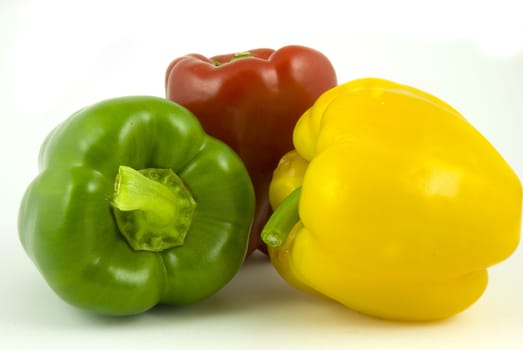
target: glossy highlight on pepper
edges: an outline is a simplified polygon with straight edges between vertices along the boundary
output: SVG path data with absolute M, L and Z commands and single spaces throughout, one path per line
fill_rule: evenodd
M 483 294 L 488 282 L 487 268 L 509 257 L 519 244 L 520 236 L 522 191 L 518 177 L 492 145 L 456 110 L 438 98 L 412 87 L 381 79 L 367 78 L 352 81 L 327 91 L 316 102 L 299 120 L 294 130 L 294 150 L 285 155 L 276 169 L 270 187 L 271 204 L 276 210 L 261 234 L 269 248 L 271 259 L 278 272 L 293 286 L 311 293 L 324 295 L 362 313 L 391 320 L 423 321 L 447 318 L 468 308 Z
M 19 211 L 18 224 L 21 243 L 49 285 L 59 296 L 72 305 L 97 313 L 112 315 L 129 315 L 143 312 L 158 304 L 192 304 L 211 296 L 229 282 L 239 269 L 246 255 L 250 227 L 254 213 L 254 190 L 247 171 L 238 155 L 222 142 L 206 134 L 197 119 L 185 108 L 168 100 L 150 96 L 131 96 L 106 100 L 82 109 L 57 126 L 48 136 L 40 150 L 39 173 L 25 192 Z

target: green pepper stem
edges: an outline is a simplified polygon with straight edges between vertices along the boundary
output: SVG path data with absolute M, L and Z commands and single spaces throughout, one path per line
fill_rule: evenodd
M 138 171 L 126 166 L 120 166 L 115 181 L 115 189 L 112 203 L 116 221 L 121 233 L 134 250 L 161 251 L 176 246 L 183 245 L 186 235 L 191 223 L 196 204 L 191 194 L 182 181 L 171 169 L 145 169 Z
M 276 248 L 282 245 L 286 240 L 288 235 L 294 226 L 299 220 L 299 202 L 301 195 L 301 187 L 298 187 L 282 201 L 280 205 L 276 209 L 271 216 L 262 231 L 261 236 L 263 241 L 270 247 Z

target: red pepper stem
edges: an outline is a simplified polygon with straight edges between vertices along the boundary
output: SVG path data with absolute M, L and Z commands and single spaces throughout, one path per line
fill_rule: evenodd
M 299 220 L 299 203 L 301 195 L 301 187 L 298 187 L 282 201 L 280 205 L 276 209 L 271 216 L 262 231 L 261 236 L 263 241 L 270 247 L 276 248 L 282 245 L 286 240 L 288 235 L 294 226 Z
M 251 52 L 246 51 L 244 52 L 235 53 L 228 62 L 222 62 L 215 60 L 211 61 L 214 66 L 220 66 L 224 64 L 236 61 L 242 59 L 254 57 Z

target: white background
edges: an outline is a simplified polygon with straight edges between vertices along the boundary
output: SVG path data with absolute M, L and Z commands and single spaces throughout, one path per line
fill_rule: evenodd
M 201 304 L 182 308 L 158 308 L 137 317 L 109 318 L 94 316 L 63 303 L 48 287 L 19 244 L 16 223 L 18 207 L 23 191 L 37 172 L 37 154 L 44 137 L 54 126 L 79 108 L 106 98 L 127 95 L 164 95 L 164 71 L 171 60 L 185 54 L 196 52 L 209 56 L 261 47 L 277 48 L 290 44 L 299 44 L 316 48 L 328 56 L 336 68 L 340 83 L 366 76 L 387 78 L 419 87 L 449 102 L 487 137 L 519 175 L 523 177 L 523 13 L 516 1 L 295 1 L 196 1 L 55 1 L 1 0 L 0 7 L 0 136 L 2 199 L 0 203 L 0 348 L 5 349 L 110 349 L 374 349 L 523 349 L 523 253 L 521 248 L 507 260 L 491 269 L 489 287 L 479 302 L 462 314 L 443 322 L 424 324 L 407 324 L 381 321 L 357 314 L 337 304 L 305 295 L 286 285 L 262 255 L 253 256 L 231 283 L 216 295 Z

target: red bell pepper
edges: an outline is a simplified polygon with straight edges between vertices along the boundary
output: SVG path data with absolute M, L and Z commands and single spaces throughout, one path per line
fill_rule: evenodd
M 255 187 L 256 201 L 256 211 L 249 244 L 248 255 L 257 248 L 265 252 L 266 248 L 260 238 L 260 232 L 271 213 L 268 201 L 268 188 L 272 173 L 281 157 L 292 148 L 292 132 L 297 120 L 314 102 L 323 92 L 337 84 L 337 80 L 334 68 L 326 56 L 313 49 L 300 46 L 287 46 L 277 50 L 262 48 L 236 54 L 228 54 L 207 58 L 198 54 L 190 54 L 176 59 L 168 66 L 165 84 L 167 98 L 184 106 L 193 112 L 200 121 L 207 133 L 225 142 L 235 150 L 245 163 Z

